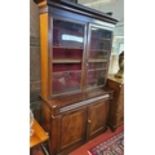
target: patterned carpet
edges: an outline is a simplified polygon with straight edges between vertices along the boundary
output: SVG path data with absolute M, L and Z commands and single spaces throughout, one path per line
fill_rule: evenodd
M 92 148 L 88 151 L 90 155 L 123 155 L 124 153 L 124 132 L 122 131 L 123 132 L 119 133 L 113 137 L 109 139 L 108 140 L 103 142 Z

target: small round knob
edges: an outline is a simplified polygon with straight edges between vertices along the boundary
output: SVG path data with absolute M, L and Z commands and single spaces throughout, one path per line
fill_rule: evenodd
M 88 120 L 89 125 L 92 121 L 90 120 Z

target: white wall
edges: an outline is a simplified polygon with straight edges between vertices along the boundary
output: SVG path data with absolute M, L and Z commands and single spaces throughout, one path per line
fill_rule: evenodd
M 112 17 L 116 18 L 119 21 L 114 31 L 114 35 L 117 36 L 123 36 L 124 34 L 124 0 L 78 0 L 78 4 L 79 3 L 100 11 L 103 12 L 107 13 L 108 12 L 113 12 L 113 13 Z

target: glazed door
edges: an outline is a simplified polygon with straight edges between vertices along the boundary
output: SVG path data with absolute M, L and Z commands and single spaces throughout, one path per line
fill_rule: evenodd
M 105 82 L 107 74 L 109 61 L 109 57 L 111 52 L 112 32 L 112 31 L 110 28 L 98 26 L 96 25 L 90 24 L 89 27 L 88 39 L 87 56 L 87 81 L 86 86 L 87 84 L 87 89 L 91 89 L 95 88 L 102 87 L 105 85 Z
M 85 28 L 86 30 L 85 24 L 74 21 L 69 20 L 62 18 L 54 18 L 53 21 L 53 51 L 51 52 L 52 60 L 52 72 L 51 76 L 52 90 L 52 94 L 55 95 L 59 95 L 71 93 L 81 91 L 83 85 L 82 80 L 83 74 L 82 69 L 83 71 L 83 55 L 84 51 L 85 33 Z
M 88 139 L 91 138 L 92 138 L 98 134 L 102 132 L 106 129 L 107 122 L 109 109 L 109 102 L 107 101 L 103 101 L 99 102 L 93 105 L 88 108 Z

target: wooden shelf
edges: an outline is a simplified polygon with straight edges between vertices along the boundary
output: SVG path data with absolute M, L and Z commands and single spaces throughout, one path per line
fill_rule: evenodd
M 104 38 L 100 38 L 92 37 L 92 40 L 100 40 L 107 41 L 111 41 L 111 39 Z
M 110 52 L 112 50 L 108 49 L 96 49 L 98 48 L 95 49 L 91 48 L 90 51 L 103 51 Z
M 108 61 L 105 59 L 89 59 L 88 62 L 91 63 L 106 62 Z
M 71 73 L 69 72 L 81 73 L 81 70 L 67 70 L 65 71 L 57 71 L 53 72 L 54 75 L 63 73 L 64 72 L 68 73 L 67 72 Z
M 73 49 L 78 50 L 83 50 L 85 48 L 72 47 L 60 46 L 62 45 L 58 46 L 54 45 L 53 48 L 57 48 L 70 49 L 70 50 L 72 49 L 75 50 Z
M 88 69 L 88 72 L 97 71 L 104 71 L 108 69 L 104 68 L 97 68 L 95 69 Z
M 111 51 L 110 50 L 102 49 L 92 49 L 89 51 L 102 51 L 102 53 L 106 53 Z M 106 52 L 103 52 L 104 51 Z
M 57 59 L 53 60 L 54 65 L 55 64 L 59 64 L 70 63 L 79 63 L 83 62 L 79 59 Z
M 75 88 L 77 89 L 71 88 L 73 89 L 69 89 L 67 90 L 66 88 L 66 90 L 62 92 L 58 91 L 59 92 L 54 92 L 53 97 L 64 96 L 64 95 L 73 94 L 80 93 L 81 92 L 80 88 Z
M 103 84 L 104 85 L 94 86 L 90 86 L 88 83 L 87 90 L 98 89 L 96 88 L 101 88 L 105 85 Z

